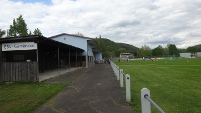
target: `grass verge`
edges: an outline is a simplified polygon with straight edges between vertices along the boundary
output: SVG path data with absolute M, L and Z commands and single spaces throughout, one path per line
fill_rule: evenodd
M 66 86 L 67 86 L 66 84 L 58 83 L 17 83 L 12 83 L 8 84 L 4 83 L 6 84 L 0 84 L 0 113 L 27 113 L 31 112 L 36 109 L 43 104 L 48 100 L 54 96 Z

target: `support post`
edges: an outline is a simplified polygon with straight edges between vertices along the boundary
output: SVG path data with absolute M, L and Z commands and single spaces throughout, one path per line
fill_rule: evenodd
M 130 84 L 130 75 L 128 74 L 127 73 L 125 77 L 126 85 L 126 102 L 130 102 L 129 103 L 131 102 L 131 97 Z
M 146 88 L 143 88 L 141 91 L 141 104 L 142 108 L 141 106 L 142 112 L 143 113 L 151 113 L 151 110 L 150 103 L 145 97 L 146 95 L 150 96 L 150 90 Z
M 70 65 L 71 65 L 70 62 L 70 47 L 69 49 L 69 71 L 71 66 Z
M 60 68 L 60 61 L 59 63 L 60 57 L 59 59 L 60 56 L 59 47 L 58 45 L 58 68 Z
M 119 74 L 120 72 L 119 67 L 116 67 L 116 72 L 117 80 L 119 80 Z
M 38 63 L 39 59 L 38 52 L 39 47 L 37 46 L 40 44 L 37 43 L 36 55 L 37 61 Z
M 78 67 L 77 62 L 77 48 L 76 51 L 76 67 Z
M 123 87 L 123 69 L 120 69 L 120 87 Z

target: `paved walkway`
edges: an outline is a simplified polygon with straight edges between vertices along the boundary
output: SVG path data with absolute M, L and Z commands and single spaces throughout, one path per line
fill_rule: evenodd
M 109 64 L 96 64 L 95 66 L 89 69 L 84 69 L 84 68 L 73 71 L 66 74 L 66 75 L 50 79 L 49 81 L 47 80 L 46 82 L 68 82 L 67 78 L 71 77 L 72 79 L 73 75 L 78 77 L 72 84 L 65 88 L 56 96 L 50 100 L 45 104 L 33 113 L 133 113 L 132 109 L 131 108 L 125 100 L 125 95 L 122 90 L 119 86 L 119 81 L 117 81 L 112 69 Z

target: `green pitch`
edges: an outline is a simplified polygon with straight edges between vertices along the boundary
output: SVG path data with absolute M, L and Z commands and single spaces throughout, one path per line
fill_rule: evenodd
M 132 101 L 130 104 L 133 108 L 136 113 L 140 113 L 141 109 L 140 92 L 142 88 L 146 88 L 150 89 L 151 97 L 165 112 L 170 113 L 197 113 L 201 112 L 201 58 L 196 58 L 192 59 L 162 59 L 155 61 L 148 60 L 144 61 L 140 60 L 135 60 L 127 62 L 123 60 L 119 62 L 115 61 L 116 64 L 122 69 L 123 69 L 125 74 L 130 74 L 131 78 L 131 85 Z M 152 105 L 152 113 L 158 113 L 154 107 Z

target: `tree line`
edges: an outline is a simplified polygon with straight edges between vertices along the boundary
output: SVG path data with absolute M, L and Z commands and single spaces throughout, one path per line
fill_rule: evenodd
M 39 28 L 37 28 L 32 32 L 28 30 L 27 25 L 25 21 L 22 16 L 21 14 L 18 18 L 14 19 L 13 20 L 12 26 L 11 24 L 10 27 L 7 31 L 0 29 L 0 38 L 1 38 L 7 34 L 7 37 L 13 37 L 20 36 L 24 36 L 37 35 L 42 36 L 42 33 Z
M 157 47 L 153 49 L 152 50 L 149 46 L 145 45 L 141 47 L 138 51 L 138 53 L 137 57 L 178 57 L 180 52 L 179 53 L 179 49 L 177 49 L 176 45 L 172 44 L 166 44 L 168 45 L 164 48 L 160 45 Z
M 178 49 L 175 44 L 167 44 L 166 47 L 163 47 L 160 45 L 153 49 L 146 45 L 144 45 L 140 48 L 135 47 L 135 46 L 123 43 L 117 43 L 105 38 L 101 38 L 101 35 L 98 39 L 96 36 L 95 40 L 97 44 L 95 47 L 96 48 L 102 52 L 104 58 L 105 57 L 119 57 L 120 53 L 130 53 L 134 55 L 136 57 L 141 57 L 139 58 L 146 57 L 179 57 L 180 55 L 180 53 L 190 52 L 191 53 L 201 52 L 201 44 L 195 46 L 189 47 L 186 49 Z

